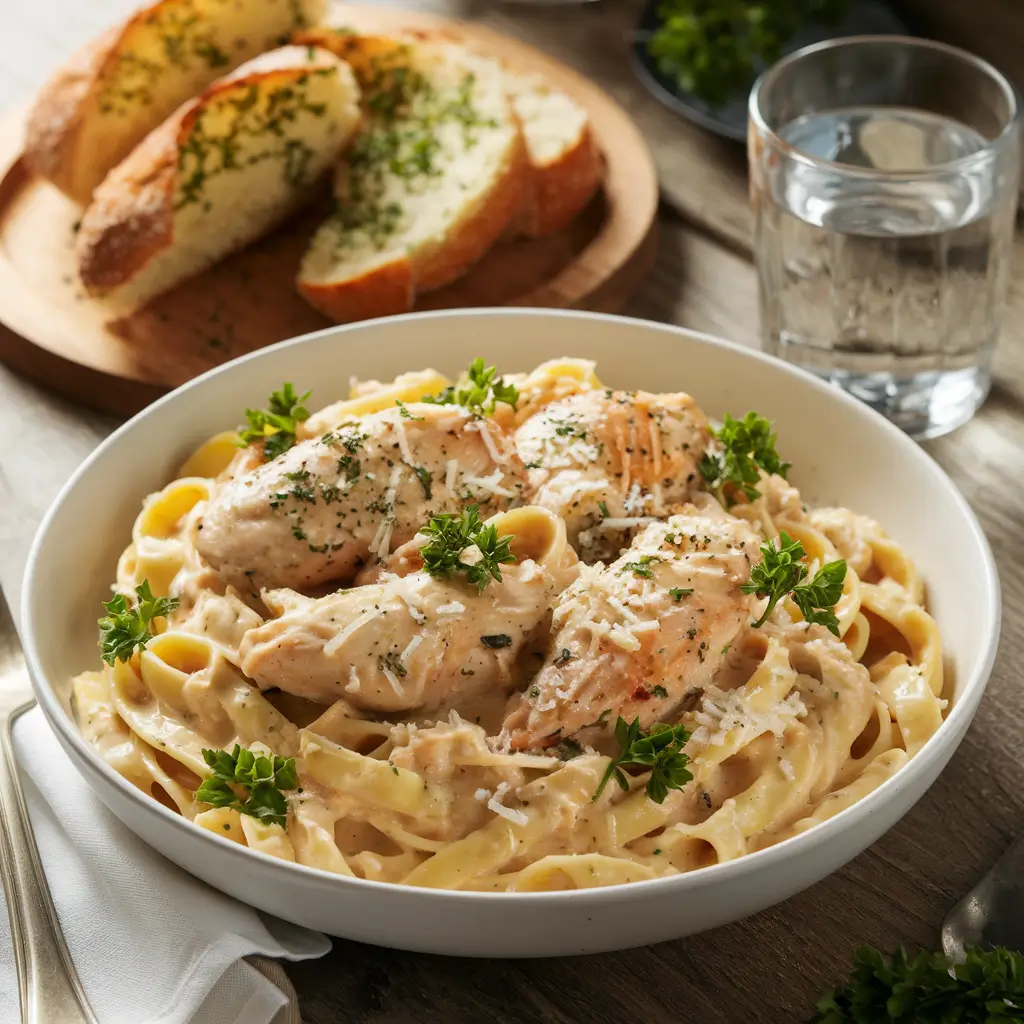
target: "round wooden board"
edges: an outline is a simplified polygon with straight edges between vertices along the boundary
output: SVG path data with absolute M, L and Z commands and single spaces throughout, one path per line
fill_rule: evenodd
M 81 211 L 52 186 L 29 175 L 21 158 L 24 111 L 0 121 L 0 360 L 42 384 L 92 408 L 123 415 L 132 414 L 168 390 L 225 361 L 269 344 L 330 325 L 295 292 L 293 281 L 301 255 L 322 214 L 313 210 L 127 317 L 118 317 L 101 302 L 85 296 L 78 281 L 73 252 L 74 231 Z M 540 240 L 519 239 L 499 244 L 462 279 L 443 289 L 421 296 L 416 309 L 509 305 L 583 308 L 616 312 L 625 305 L 653 264 L 658 187 L 653 161 L 644 139 L 625 111 L 593 83 L 536 49 L 482 27 L 422 13 L 356 5 L 336 5 L 330 21 L 366 31 L 439 30 L 466 39 L 516 69 L 541 72 L 586 108 L 607 167 L 601 192 L 568 229 Z

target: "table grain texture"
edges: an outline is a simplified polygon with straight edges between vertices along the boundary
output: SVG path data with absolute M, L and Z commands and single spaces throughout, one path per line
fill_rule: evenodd
M 1024 824 L 1024 686 L 1024 290 L 1024 259 L 1020 259 L 991 398 L 974 421 L 951 436 L 926 446 L 964 492 L 986 529 L 1000 569 L 1004 598 L 1003 640 L 989 689 L 967 738 L 940 779 L 898 826 L 843 870 L 772 910 L 696 937 L 640 950 L 559 960 L 483 961 L 403 953 L 337 940 L 330 956 L 287 968 L 299 993 L 306 1024 L 478 1024 L 557 1024 L 783 1022 L 804 1020 L 815 997 L 845 975 L 855 945 L 934 947 L 945 910 L 1003 850 Z M 757 345 L 756 281 L 749 260 L 749 225 L 742 149 L 705 135 L 655 104 L 631 78 L 626 48 L 637 5 L 631 0 L 609 0 L 579 8 L 540 8 L 471 0 L 421 0 L 405 5 L 480 20 L 526 39 L 593 76 L 633 114 L 655 150 L 664 198 L 657 266 L 628 313 L 710 332 L 747 345 Z M 66 479 L 116 423 L 68 404 L 0 368 L 0 581 L 17 614 L 25 557 L 40 517 Z M 135 6 L 131 0 L 0 0 L 0 108 L 25 99 L 72 49 Z

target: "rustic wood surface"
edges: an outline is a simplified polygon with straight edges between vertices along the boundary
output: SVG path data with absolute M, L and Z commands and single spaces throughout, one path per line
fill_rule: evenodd
M 1019 738 L 1024 728 L 1024 688 L 1020 683 L 1024 633 L 1024 318 L 1012 316 L 999 353 L 994 393 L 975 420 L 951 436 L 927 446 L 964 492 L 982 520 L 1000 566 L 1004 596 L 1003 641 L 988 693 L 959 752 L 931 791 L 897 827 L 845 869 L 784 904 L 749 919 L 690 939 L 626 953 L 547 961 L 467 961 L 395 952 L 338 941 L 329 957 L 288 968 L 300 994 L 306 1024 L 478 1024 L 665 1022 L 780 1024 L 805 1019 L 810 1002 L 845 973 L 855 944 L 935 946 L 942 915 L 1019 831 L 1024 820 L 1024 769 Z M 492 27 L 516 33 L 591 74 L 628 108 L 655 149 L 664 193 L 685 215 L 663 210 L 657 265 L 629 312 L 713 332 L 743 343 L 757 344 L 757 307 L 754 274 L 746 255 L 747 220 L 741 154 L 676 119 L 630 82 L 624 40 L 631 0 L 610 0 L 579 9 L 548 9 L 435 0 L 416 6 L 479 18 Z M 41 515 L 65 479 L 115 423 L 58 400 L 0 367 L 0 581 L 17 609 L 26 550 Z M 25 97 L 72 47 L 132 5 L 130 0 L 40 0 L 5 8 L 0 43 L 0 105 Z M 1017 301 L 1024 295 L 1018 274 Z
M 327 198 L 251 246 L 128 315 L 84 293 L 76 273 L 74 235 L 82 210 L 48 183 L 31 175 L 21 159 L 24 111 L 18 107 L 0 123 L 0 360 L 79 404 L 121 415 L 136 413 L 164 392 L 230 359 L 269 344 L 329 326 L 330 321 L 307 304 L 295 289 L 295 275 L 309 240 L 323 218 Z M 571 95 L 587 110 L 596 141 L 606 159 L 602 190 L 571 225 L 540 239 L 519 238 L 500 242 L 461 279 L 417 299 L 417 309 L 502 305 L 569 307 L 620 313 L 650 270 L 654 255 L 658 184 L 651 156 L 640 132 L 623 109 L 590 80 L 527 44 L 473 22 L 458 28 L 448 19 L 422 13 L 414 17 L 382 6 L 342 5 L 337 18 L 368 32 L 387 32 L 394 26 L 443 32 L 465 38 L 520 72 L 538 72 Z

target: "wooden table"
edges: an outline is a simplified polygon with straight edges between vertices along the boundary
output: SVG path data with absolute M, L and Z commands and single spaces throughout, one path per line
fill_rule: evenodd
M 1024 721 L 1024 423 L 1024 275 L 1018 276 L 1013 295 L 1014 310 L 999 352 L 993 396 L 972 423 L 928 448 L 963 490 L 988 533 L 1002 574 L 1005 608 L 1002 646 L 986 699 L 963 745 L 939 781 L 901 824 L 845 869 L 780 906 L 739 923 L 687 940 L 625 953 L 546 961 L 457 960 L 378 949 L 338 940 L 328 958 L 289 967 L 308 1023 L 357 1022 L 380 1024 L 529 1024 L 533 1022 L 779 1022 L 804 1019 L 814 998 L 845 975 L 855 944 L 933 946 L 946 909 L 1004 849 L 1024 821 L 1024 765 L 1020 742 Z M 630 109 L 656 150 L 666 200 L 657 268 L 629 311 L 637 316 L 678 323 L 754 346 L 757 338 L 756 282 L 749 260 L 749 228 L 742 153 L 682 123 L 647 97 L 631 79 L 624 44 L 635 3 L 613 0 L 579 9 L 541 9 L 454 0 L 424 0 L 415 6 L 480 18 L 540 45 L 592 75 Z M 116 424 L 52 397 L 0 368 L 0 580 L 17 613 L 25 555 L 41 516 L 69 474 Z M 134 0 L 38 0 L 5 5 L 0 39 L 0 107 L 28 95 L 70 50 L 130 8 Z

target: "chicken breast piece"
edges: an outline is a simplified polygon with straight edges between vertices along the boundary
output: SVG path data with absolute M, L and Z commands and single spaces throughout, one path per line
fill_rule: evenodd
M 516 448 L 529 473 L 529 500 L 561 515 L 568 523 L 569 537 L 585 561 L 615 557 L 643 524 L 678 511 L 691 495 L 699 479 L 697 466 L 710 438 L 707 419 L 688 394 L 659 394 L 593 389 L 551 403 L 525 421 L 515 432 Z
M 513 535 L 512 548 L 518 562 L 501 566 L 502 581 L 493 581 L 480 593 L 460 575 L 438 580 L 421 570 L 402 577 L 387 573 L 378 582 L 313 600 L 290 591 L 266 592 L 263 601 L 278 617 L 246 633 L 239 651 L 243 672 L 264 689 L 276 687 L 314 701 L 327 702 L 343 697 L 355 707 L 384 712 L 429 708 L 496 689 L 509 690 L 520 683 L 515 662 L 529 644 L 541 642 L 549 630 L 553 599 L 577 574 L 577 560 L 565 537 L 564 524 L 545 509 L 521 508 L 492 518 L 500 535 Z
M 521 503 L 525 474 L 508 438 L 493 421 L 477 418 L 461 407 L 414 403 L 369 414 L 319 437 L 300 442 L 278 458 L 225 480 L 215 493 L 193 537 L 201 556 L 241 591 L 254 594 L 265 588 L 307 588 L 329 582 L 349 582 L 371 557 L 385 559 L 393 547 L 412 538 L 433 513 L 454 512 L 469 503 L 479 504 L 481 518 Z
M 645 730 L 680 707 L 688 694 L 709 683 L 734 638 L 750 620 L 752 598 L 739 589 L 748 580 L 751 561 L 757 558 L 759 539 L 746 523 L 724 512 L 713 499 L 705 498 L 686 511 L 646 527 L 623 555 L 607 567 L 588 567 L 556 600 L 549 654 L 539 674 L 509 709 L 503 731 L 514 749 L 546 747 L 572 735 L 587 743 L 601 736 L 619 715 L 631 722 L 638 715 Z

